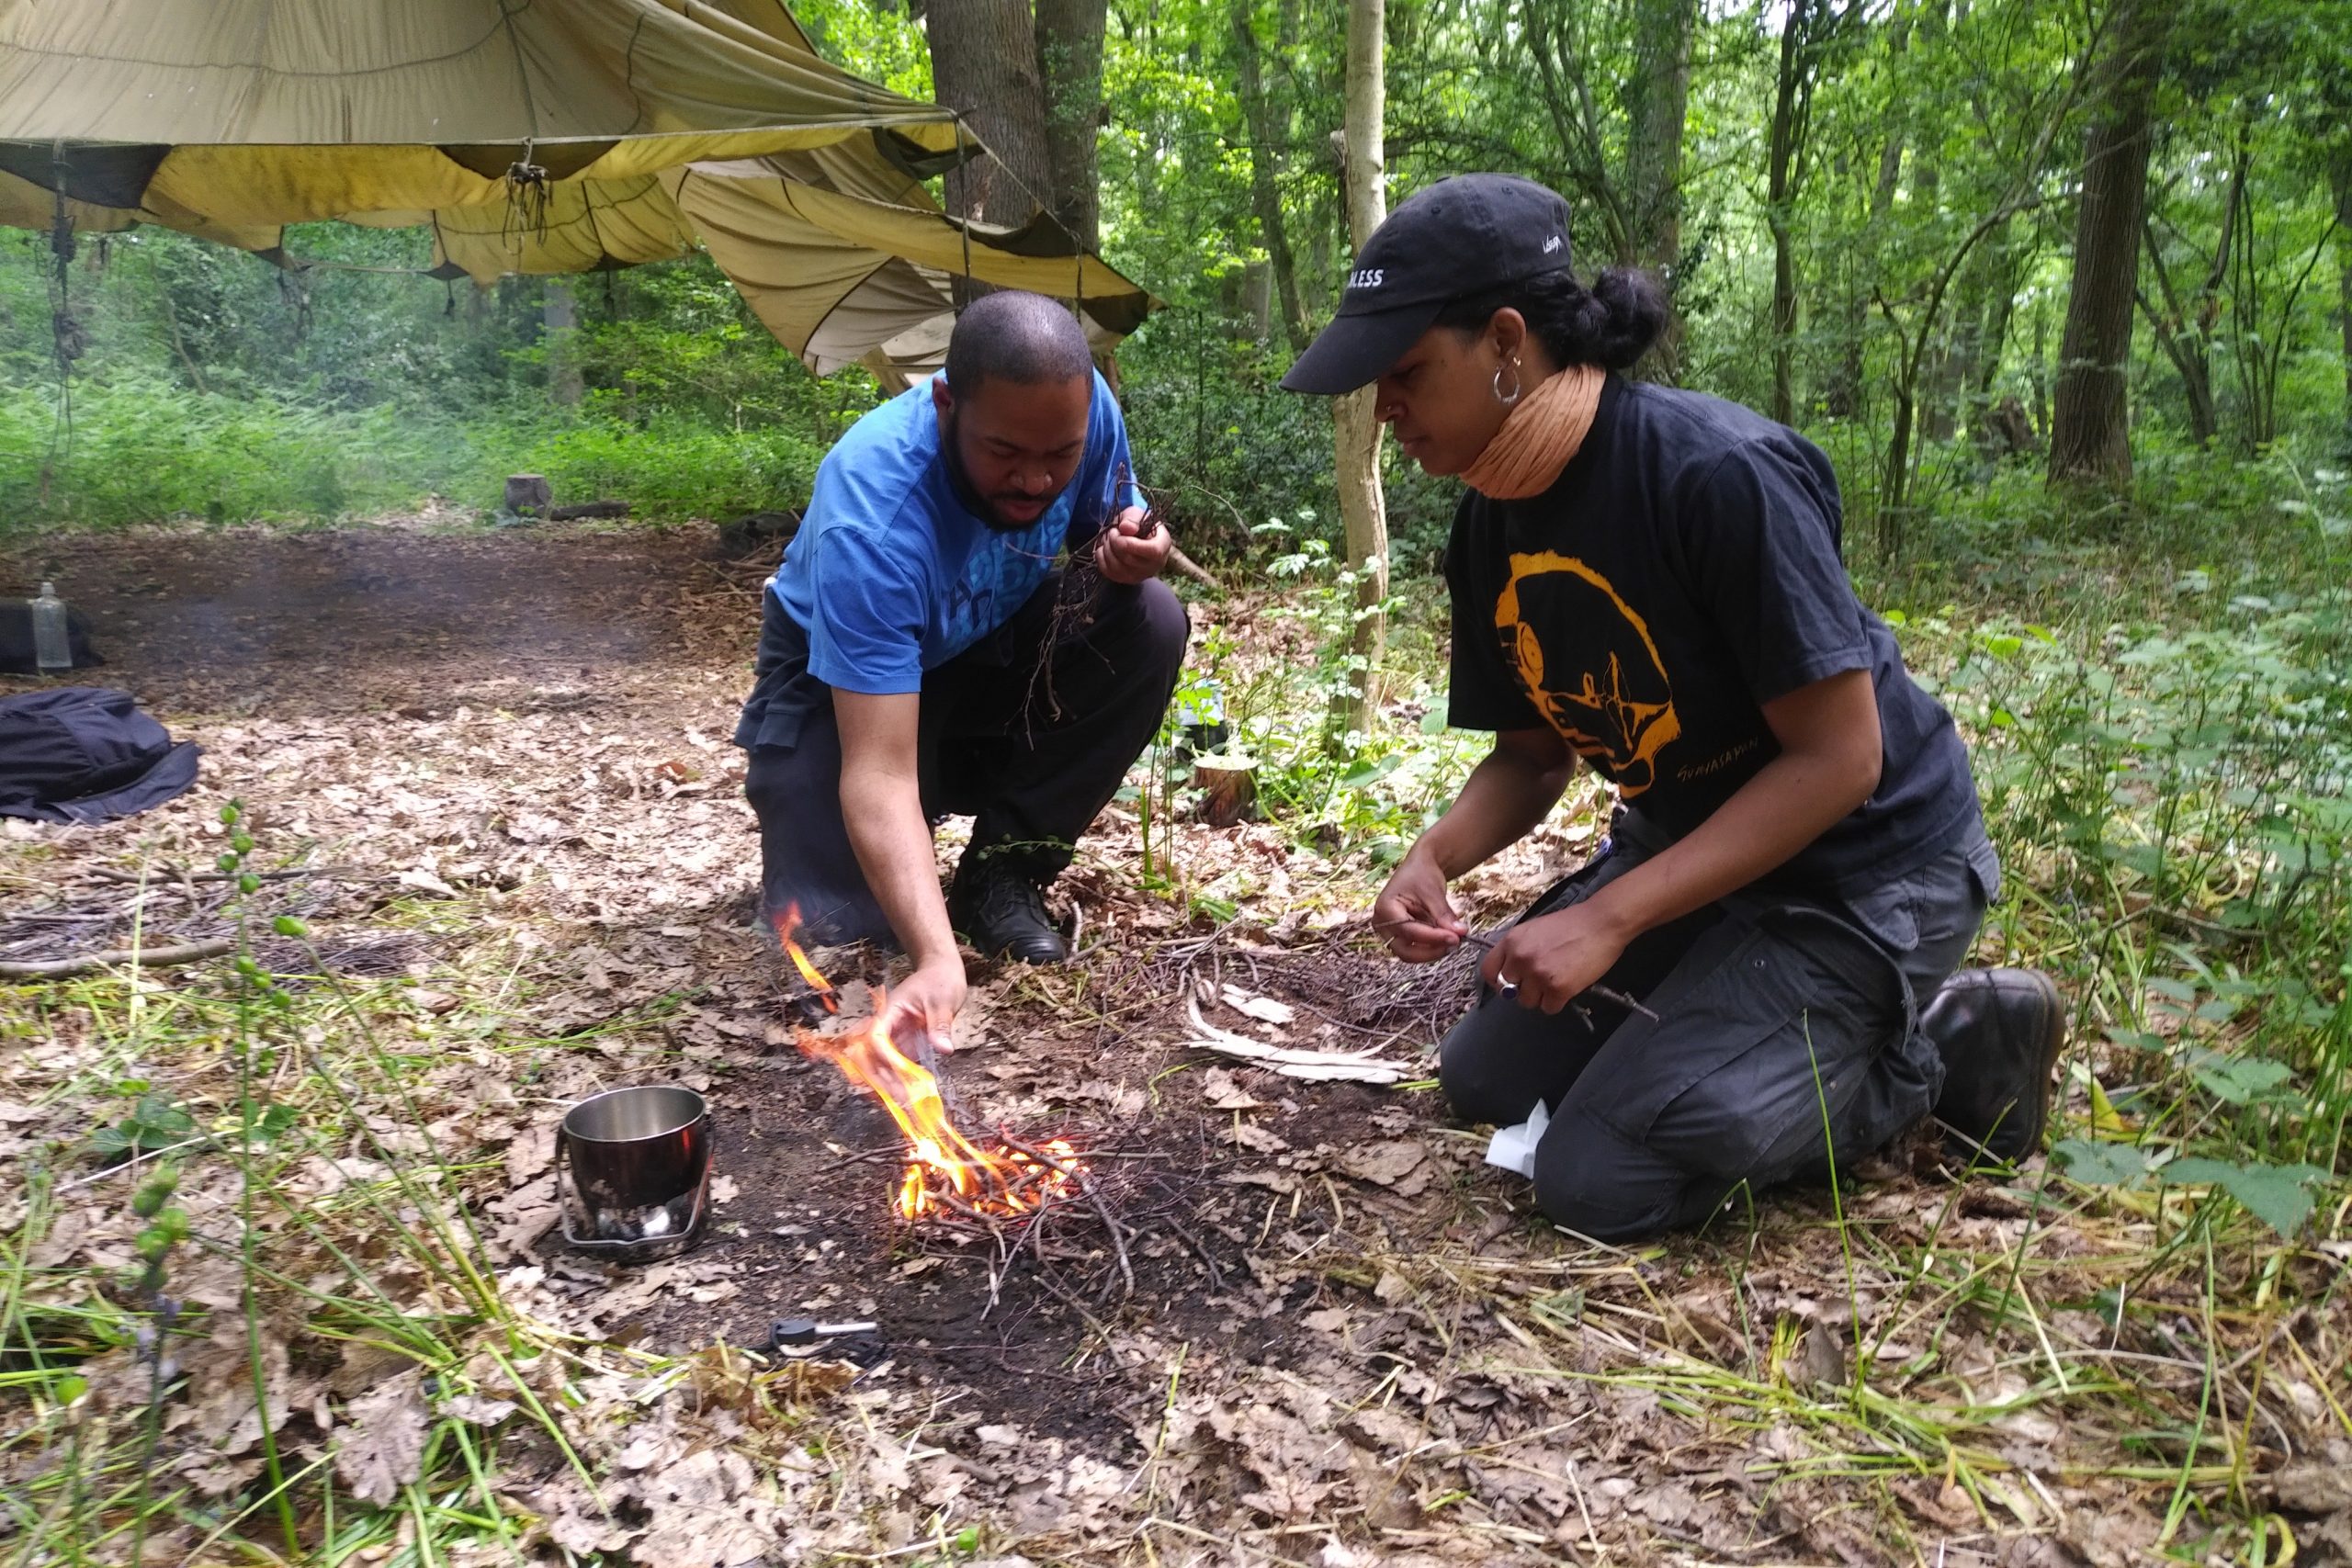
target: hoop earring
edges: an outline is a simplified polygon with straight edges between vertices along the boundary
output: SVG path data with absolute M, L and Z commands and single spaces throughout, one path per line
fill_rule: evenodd
M 1506 394 L 1502 388 L 1502 378 L 1505 367 L 1498 366 L 1494 375 L 1491 390 L 1496 400 L 1507 409 L 1514 405 L 1521 399 L 1522 389 L 1518 359 L 1514 357 L 1508 366 L 1512 377 L 1511 389 Z

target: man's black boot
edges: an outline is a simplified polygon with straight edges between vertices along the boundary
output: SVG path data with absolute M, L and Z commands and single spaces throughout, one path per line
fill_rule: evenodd
M 1047 916 L 1040 887 L 1027 876 L 1010 868 L 960 867 L 946 903 L 953 927 L 985 955 L 1036 964 L 1062 963 L 1068 958 L 1067 944 Z
M 1944 983 L 1921 1013 L 1921 1028 L 1937 1048 L 1946 1068 L 1946 1080 L 1933 1114 L 1951 1132 L 1946 1142 L 1953 1156 L 1976 1160 L 1986 1155 L 2013 1165 L 2041 1151 L 2048 1117 L 2054 1066 L 2065 1035 L 2065 1008 L 2053 980 L 2039 971 L 2017 968 L 1959 970 Z

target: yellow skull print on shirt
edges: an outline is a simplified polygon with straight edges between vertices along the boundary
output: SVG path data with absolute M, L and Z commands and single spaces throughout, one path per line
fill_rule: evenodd
M 1616 784 L 1623 799 L 1638 796 L 1656 781 L 1657 754 L 1682 733 L 1669 677 L 1647 626 L 1605 577 L 1576 558 L 1547 551 L 1510 556 L 1510 577 L 1496 604 L 1496 627 L 1505 654 L 1534 705 L 1574 750 Z M 1547 648 L 1544 629 L 1577 627 L 1573 644 L 1588 651 L 1584 664 L 1572 657 L 1556 629 Z

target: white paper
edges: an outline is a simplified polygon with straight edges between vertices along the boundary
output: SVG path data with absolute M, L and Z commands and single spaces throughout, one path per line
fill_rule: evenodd
M 1498 1129 L 1491 1138 L 1485 1156 L 1486 1163 L 1512 1171 L 1525 1178 L 1532 1179 L 1536 1148 L 1548 1122 L 1548 1110 L 1539 1098 L 1526 1122 L 1513 1126 Z

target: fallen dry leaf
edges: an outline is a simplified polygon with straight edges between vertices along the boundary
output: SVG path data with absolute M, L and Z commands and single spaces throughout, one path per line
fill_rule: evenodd
M 421 1462 L 430 1423 L 417 1372 L 391 1378 L 348 1404 L 334 1454 L 336 1472 L 356 1498 L 381 1506 L 390 1505 L 403 1487 L 422 1478 Z
M 1281 1152 L 1289 1148 L 1288 1143 L 1278 1134 L 1250 1122 L 1238 1122 L 1219 1134 L 1223 1140 L 1257 1152 L 1270 1154 Z
M 1201 1086 L 1204 1103 L 1212 1110 L 1227 1111 L 1260 1109 L 1265 1104 L 1240 1087 L 1228 1071 L 1220 1067 L 1210 1067 L 1202 1076 Z
M 1350 1146 L 1341 1150 L 1332 1161 L 1342 1172 L 1360 1180 L 1395 1189 L 1400 1195 L 1410 1196 L 1426 1188 L 1428 1178 L 1420 1169 L 1428 1155 L 1425 1146 L 1415 1141 L 1398 1139 Z

